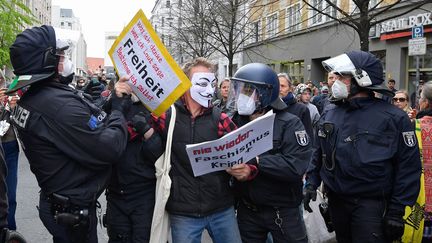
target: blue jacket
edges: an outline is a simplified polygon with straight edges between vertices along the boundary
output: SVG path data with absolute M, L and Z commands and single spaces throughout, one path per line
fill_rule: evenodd
M 348 102 L 337 105 L 331 104 L 324 112 L 318 124 L 316 150 L 307 174 L 307 183 L 317 188 L 321 181 L 332 191 L 340 195 L 361 197 L 384 198 L 390 200 L 390 207 L 402 210 L 407 205 L 413 205 L 418 195 L 420 183 L 421 165 L 419 150 L 413 126 L 405 112 L 382 100 L 370 97 L 353 99 Z

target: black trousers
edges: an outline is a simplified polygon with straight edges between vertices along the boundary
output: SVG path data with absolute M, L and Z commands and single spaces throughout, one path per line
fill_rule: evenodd
M 149 242 L 152 218 L 155 200 L 155 188 L 153 185 L 147 188 L 144 188 L 138 193 L 130 195 L 120 195 L 109 192 L 107 192 L 107 213 L 106 211 L 107 228 L 109 239 L 109 243 L 144 243 Z
M 41 194 L 40 198 L 39 207 L 39 216 L 42 222 L 49 232 L 53 237 L 53 243 L 97 243 L 97 227 L 96 206 L 89 208 L 89 217 L 87 223 L 76 227 L 68 227 L 60 225 L 55 222 L 54 216 L 51 211 L 51 203 L 47 202 L 46 196 Z
M 386 200 L 384 199 L 358 198 L 354 197 L 338 196 L 333 193 L 328 193 L 329 203 L 329 209 L 334 226 L 338 243 L 375 243 L 388 242 L 385 238 L 382 223 L 386 208 Z
M 290 207 L 285 207 L 276 209 L 272 207 L 260 207 L 255 210 L 249 208 L 243 203 L 241 201 L 237 213 L 238 224 L 241 236 L 242 242 L 253 243 L 265 243 L 267 239 L 268 233 L 271 233 L 274 243 L 289 243 L 294 242 L 303 243 L 307 243 L 308 241 L 305 225 L 299 207 L 292 208 Z M 277 213 L 279 213 L 279 218 L 282 219 L 280 227 L 274 222 L 277 218 Z

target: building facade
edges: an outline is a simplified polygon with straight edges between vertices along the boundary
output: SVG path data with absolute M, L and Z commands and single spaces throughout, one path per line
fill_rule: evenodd
M 251 12 L 251 29 L 255 30 L 251 37 L 248 45 L 244 47 L 243 63 L 258 62 L 269 64 L 276 72 L 288 72 L 295 82 L 304 82 L 310 80 L 317 84 L 325 79 L 326 73 L 321 64 L 323 60 L 351 50 L 360 50 L 360 41 L 358 35 L 352 28 L 330 19 L 327 15 L 319 14 L 300 0 L 273 1 L 269 4 L 265 4 L 266 0 L 260 1 L 254 1 L 266 6 Z M 411 27 L 424 25 L 424 34 L 427 39 L 427 54 L 420 57 L 420 78 L 424 80 L 432 80 L 432 2 L 399 17 L 390 18 L 411 9 L 409 2 L 405 2 L 387 11 L 381 16 L 390 19 L 371 29 L 369 50 L 380 58 L 384 66 L 386 80 L 392 78 L 396 80 L 397 89 L 405 89 L 412 93 L 414 87 L 413 82 L 415 78 L 415 58 L 408 56 L 408 41 L 411 37 Z M 335 4 L 342 9 L 355 15 L 357 9 L 351 0 L 334 0 Z M 315 0 L 309 2 L 332 16 L 339 16 L 336 10 L 327 5 L 325 1 Z M 377 4 L 384 6 L 393 1 L 370 1 L 370 6 Z
M 38 23 L 35 25 L 51 25 L 52 0 L 23 0 L 22 2 L 30 9 L 35 18 Z M 30 27 L 32 26 L 28 26 L 26 27 Z

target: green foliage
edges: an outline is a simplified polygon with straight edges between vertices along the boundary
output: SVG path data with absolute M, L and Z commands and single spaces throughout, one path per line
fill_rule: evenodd
M 33 15 L 32 15 L 31 11 L 22 1 L 18 0 L 0 0 L 0 64 L 10 66 L 9 48 L 13 43 L 15 39 L 17 34 L 21 33 L 25 28 L 25 27 L 30 25 L 37 21 Z

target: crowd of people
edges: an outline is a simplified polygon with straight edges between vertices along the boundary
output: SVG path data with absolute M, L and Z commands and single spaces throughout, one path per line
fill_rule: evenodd
M 402 238 L 406 221 L 405 210 L 414 206 L 421 190 L 422 167 L 428 173 L 431 161 L 429 148 L 432 119 L 432 82 L 422 82 L 418 107 L 410 108 L 408 92 L 394 89 L 394 81 L 384 82 L 382 64 L 373 54 L 361 51 L 351 51 L 323 61 L 328 76 L 319 89 L 310 82 L 294 84 L 288 73 L 276 74 L 268 65 L 257 63 L 246 64 L 231 77 L 218 82 L 213 64 L 205 58 L 196 58 L 183 65 L 183 70 L 193 85 L 167 111 L 157 117 L 149 111 L 132 91 L 127 76 L 109 81 L 103 73 L 75 78 L 73 65 L 67 55 L 68 43 L 57 39 L 54 28 L 45 25 L 22 31 L 10 48 L 10 58 L 16 77 L 9 87 L 1 89 L 0 97 L 3 113 L 0 128 L 4 153 L 0 153 L 0 228 L 15 230 L 16 189 L 19 140 L 40 187 L 39 216 L 56 243 L 94 243 L 98 241 L 96 232 L 98 199 L 105 191 L 107 207 L 104 223 L 111 243 L 159 242 L 157 236 L 151 235 L 158 181 L 154 164 L 165 152 L 167 140 L 171 142 L 170 157 L 170 192 L 165 208 L 169 215 L 171 238 L 174 243 L 199 243 L 205 229 L 215 243 L 308 242 L 308 232 L 302 214 L 315 213 L 308 204 L 316 199 L 318 187 L 327 198 L 330 220 L 338 242 L 391 242 Z M 186 145 L 215 140 L 270 112 L 275 112 L 272 149 L 245 163 L 235 165 L 225 170 L 195 177 L 186 150 Z M 432 221 L 432 195 L 426 194 L 423 216 L 426 232 Z M 416 126 L 421 135 L 414 134 Z

